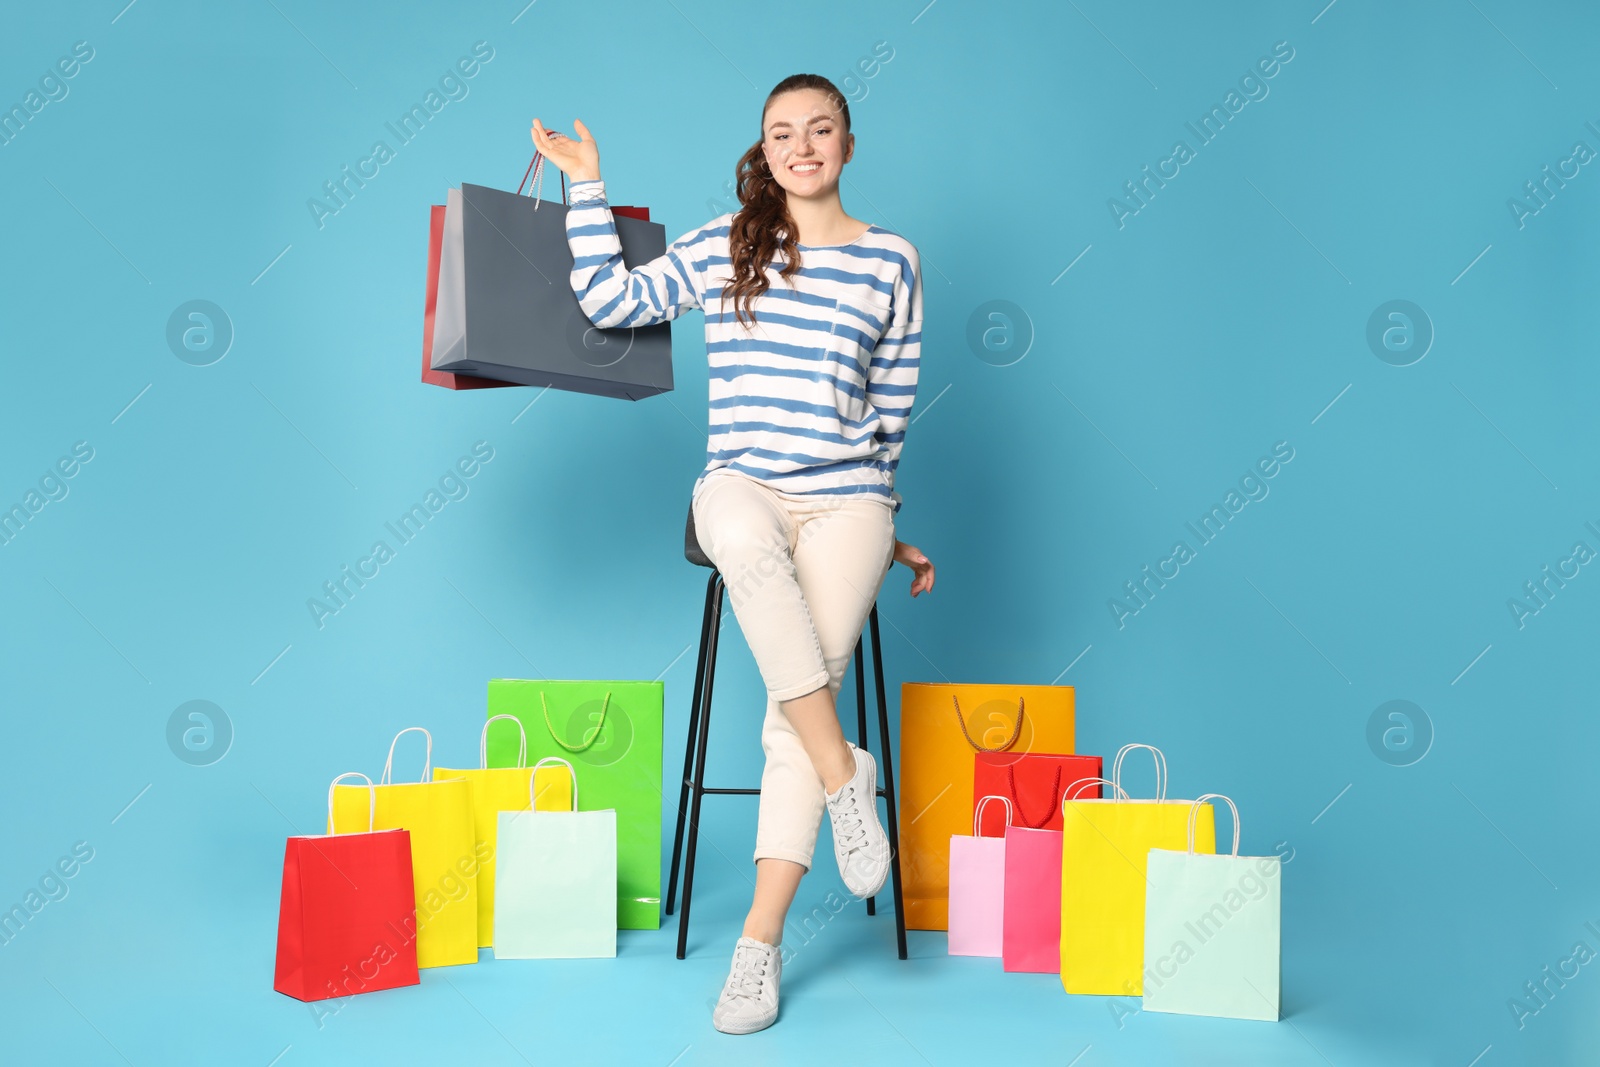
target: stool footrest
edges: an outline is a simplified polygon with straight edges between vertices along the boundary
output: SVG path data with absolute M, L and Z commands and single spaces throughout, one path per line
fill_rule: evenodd
M 705 786 L 699 788 L 699 792 L 706 795 L 738 795 L 759 796 L 761 791 L 759 788 L 721 788 Z M 881 785 L 876 791 L 875 795 L 880 798 L 890 799 L 890 793 Z M 690 780 L 685 782 L 691 790 L 695 788 L 693 782 Z

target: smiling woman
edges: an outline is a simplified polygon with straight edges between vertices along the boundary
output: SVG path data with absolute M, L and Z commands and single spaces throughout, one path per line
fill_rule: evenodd
M 711 475 L 740 474 L 802 501 L 823 494 L 858 494 L 902 506 L 893 481 L 912 411 L 920 365 L 922 291 L 919 252 L 899 234 L 847 216 L 838 203 L 838 180 L 854 152 L 847 105 L 836 95 L 804 87 L 776 94 L 763 124 L 763 137 L 744 154 L 735 171 L 742 210 L 723 214 L 677 240 L 658 261 L 628 271 L 623 267 L 603 181 L 579 169 L 572 178 L 568 233 L 574 257 L 573 288 L 592 323 L 599 328 L 633 327 L 672 319 L 691 309 L 704 309 L 711 414 L 706 465 L 695 484 L 694 493 Z
M 855 150 L 847 101 L 828 79 L 803 73 L 779 82 L 763 104 L 759 138 L 738 161 L 734 182 L 740 206 L 685 234 L 652 262 L 627 269 L 599 170 L 598 148 L 581 122 L 578 142 L 533 124 L 537 148 L 572 179 L 566 227 L 574 264 L 569 281 L 586 316 L 599 328 L 646 326 L 698 309 L 705 313 L 710 418 L 706 462 L 691 490 L 692 523 L 700 547 L 727 581 L 727 594 L 766 684 L 765 755 L 756 838 L 756 889 L 712 1022 L 722 1032 L 742 1034 L 764 1029 L 777 1019 L 781 935 L 800 880 L 811 865 L 824 810 L 830 815 L 835 861 L 850 893 L 867 899 L 882 889 L 890 869 L 890 844 L 877 816 L 875 757 L 843 739 L 834 697 L 887 572 L 897 558 L 918 572 L 911 595 L 933 586 L 933 568 L 924 555 L 894 537 L 901 497 L 893 486 L 919 378 L 923 291 L 918 250 L 900 234 L 848 216 L 839 200 L 839 181 Z

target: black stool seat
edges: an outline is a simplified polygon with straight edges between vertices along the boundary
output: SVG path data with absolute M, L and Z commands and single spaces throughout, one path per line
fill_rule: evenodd
M 665 912 L 671 916 L 676 905 L 680 864 L 682 860 L 683 890 L 676 957 L 685 959 L 702 797 L 706 795 L 759 795 L 759 788 L 715 788 L 704 785 L 709 729 L 709 718 L 725 586 L 721 573 L 699 545 L 691 503 L 685 529 L 685 557 L 690 563 L 711 569 L 704 607 L 698 659 L 686 741 L 684 764 Z M 895 791 L 877 606 L 875 601 L 869 614 L 880 747 L 878 759 L 881 782 L 876 794 L 887 801 L 885 828 L 891 851 L 891 874 L 898 957 L 907 958 Z M 868 749 L 863 639 L 858 638 L 854 653 L 858 746 Z M 866 900 L 867 915 L 875 915 L 875 897 Z
M 715 569 L 715 565 L 704 552 L 698 541 L 696 531 L 692 503 L 687 516 L 685 535 L 685 557 L 691 563 L 697 566 Z

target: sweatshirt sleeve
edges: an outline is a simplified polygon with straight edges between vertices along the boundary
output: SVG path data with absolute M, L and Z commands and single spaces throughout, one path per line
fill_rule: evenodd
M 591 324 L 599 328 L 638 327 L 671 320 L 685 311 L 701 308 L 704 289 L 703 264 L 697 265 L 707 230 L 705 226 L 684 235 L 672 244 L 662 256 L 629 270 L 624 264 L 620 241 L 601 179 L 575 181 L 570 185 L 566 232 L 574 263 L 569 282 Z
M 880 417 L 879 439 L 885 444 L 891 481 L 897 468 L 912 410 L 918 381 L 923 320 L 923 292 L 919 256 L 913 247 L 908 254 L 894 295 L 891 322 L 876 345 L 868 368 L 866 397 Z M 901 509 L 901 498 L 898 492 L 890 489 L 895 514 Z

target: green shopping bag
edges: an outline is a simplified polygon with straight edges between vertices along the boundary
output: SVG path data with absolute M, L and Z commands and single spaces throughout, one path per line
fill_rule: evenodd
M 615 810 L 617 844 L 617 927 L 621 929 L 658 929 L 660 925 L 661 874 L 662 734 L 664 683 L 655 681 L 551 680 L 492 679 L 488 685 L 488 716 L 511 714 L 523 724 L 527 736 L 527 758 L 562 757 L 571 760 L 582 780 L 585 808 Z M 518 758 L 517 739 L 500 730 L 488 741 L 488 767 L 512 767 Z
M 1148 852 L 1144 951 L 1143 1006 L 1146 1010 L 1229 1018 L 1278 1021 L 1280 1011 L 1280 937 L 1281 857 L 1239 857 L 1239 815 L 1232 799 L 1215 793 L 1199 796 L 1190 809 L 1188 851 L 1153 848 Z M 1194 852 L 1194 818 L 1204 801 L 1214 798 L 1225 801 L 1233 812 L 1235 828 L 1233 851 L 1228 856 Z
M 498 861 L 495 874 L 494 947 L 495 959 L 614 958 L 616 954 L 616 911 L 612 904 L 617 878 L 617 818 L 614 810 L 579 810 L 578 776 L 566 760 L 547 756 L 548 762 L 566 764 L 572 781 L 571 809 L 500 811 L 498 818 Z

